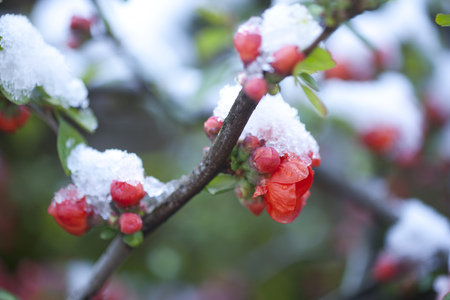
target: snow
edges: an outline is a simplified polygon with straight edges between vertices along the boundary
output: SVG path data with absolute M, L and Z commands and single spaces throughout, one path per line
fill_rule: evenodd
M 274 52 L 286 45 L 297 45 L 301 51 L 302 50 L 308 47 L 320 34 L 322 30 L 318 23 L 313 18 L 305 6 L 298 4 L 290 5 L 282 4 L 278 4 L 266 10 L 262 15 L 263 19 L 261 26 L 262 44 L 262 49 L 267 52 Z
M 67 160 L 68 167 L 72 174 L 72 179 L 79 192 L 86 196 L 86 202 L 94 207 L 95 210 L 105 219 L 109 218 L 110 212 L 109 202 L 111 200 L 109 195 L 110 191 L 110 186 L 113 180 L 125 181 L 131 184 L 136 184 L 136 182 L 144 183 L 144 171 L 141 160 L 136 154 L 114 149 L 109 149 L 103 152 L 98 151 L 83 144 L 81 144 L 73 149 Z
M 78 191 L 78 190 L 73 184 L 69 184 L 66 188 L 62 189 L 59 190 L 55 195 L 52 202 L 52 205 L 56 205 L 56 203 L 60 204 L 66 200 L 71 199 L 75 200 L 82 199 L 84 195 Z
M 175 0 L 161 1 L 156 4 L 145 0 L 123 1 L 98 1 L 115 34 L 134 58 L 139 72 L 149 79 L 153 81 L 173 99 L 181 102 L 196 92 L 201 82 L 201 74 L 199 70 L 191 67 L 196 56 L 195 47 L 186 30 L 195 12 L 203 1 L 199 0 L 191 1 Z
M 386 249 L 391 253 L 399 257 L 414 261 L 429 262 L 434 255 L 441 251 L 448 254 L 450 250 L 450 225 L 446 218 L 441 215 L 432 208 L 426 205 L 419 200 L 415 199 L 409 199 L 401 208 L 399 221 L 391 227 L 387 233 L 386 240 Z
M 446 118 L 450 118 L 450 86 L 448 82 L 448 76 L 450 68 L 450 53 L 444 52 L 435 56 L 433 62 L 433 74 L 430 79 L 429 85 L 427 88 L 427 101 L 430 106 L 437 110 L 442 117 Z
M 178 180 L 174 180 L 164 183 L 155 178 L 151 176 L 147 176 L 144 181 L 144 189 L 147 193 L 149 197 L 147 201 L 148 206 L 147 213 L 151 213 L 155 206 L 160 203 L 169 195 L 174 192 L 179 185 L 180 181 L 184 179 L 182 178 Z
M 408 79 L 399 73 L 391 72 L 384 72 L 377 80 L 368 82 L 345 81 L 339 80 L 327 80 L 321 87 L 320 95 L 326 106 L 331 116 L 337 117 L 350 123 L 358 132 L 362 134 L 382 126 L 392 127 L 399 132 L 399 137 L 392 155 L 397 156 L 407 153 L 408 154 L 415 153 L 420 149 L 423 138 L 423 117 L 412 85 Z
M 239 139 L 243 139 L 248 135 L 253 135 L 261 139 L 266 140 L 266 146 L 272 147 L 281 154 L 288 152 L 294 152 L 306 161 L 311 161 L 307 154 L 311 151 L 313 154 L 313 158 L 319 158 L 319 146 L 313 137 L 306 129 L 304 124 L 300 122 L 298 111 L 285 102 L 280 94 L 273 96 L 267 95 L 262 98 L 249 120 L 242 133 Z M 222 89 L 220 93 L 220 99 L 217 106 L 213 111 L 213 115 L 223 119 L 225 119 L 241 89 L 239 85 L 227 86 Z
M 2 38 L 0 42 L 0 46 L 4 49 L 0 51 L 0 83 L 5 91 L 14 99 L 29 98 L 35 87 L 40 86 L 44 89 L 49 96 L 57 100 L 61 101 L 61 105 L 65 107 L 79 107 L 86 108 L 88 105 L 87 90 L 83 82 L 79 79 L 74 77 L 68 68 L 61 53 L 55 48 L 45 43 L 42 37 L 25 16 L 7 14 L 0 17 L 0 35 Z

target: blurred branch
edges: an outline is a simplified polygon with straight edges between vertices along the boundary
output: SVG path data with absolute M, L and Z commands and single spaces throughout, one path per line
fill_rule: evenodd
M 365 186 L 357 182 L 349 182 L 343 179 L 342 176 L 338 176 L 326 169 L 322 168 L 318 168 L 315 172 L 315 186 L 318 186 L 326 192 L 339 197 L 344 198 L 368 209 L 379 220 L 389 223 L 394 223 L 399 219 L 396 211 L 386 200 L 384 195 L 381 196 L 373 192 L 367 185 Z
M 56 135 L 58 134 L 58 130 L 59 126 L 58 124 L 52 115 L 51 111 L 49 110 L 45 110 L 41 107 L 35 104 L 30 102 L 28 105 L 36 114 L 39 117 L 49 126 Z
M 203 189 L 220 171 L 226 165 L 229 154 L 236 144 L 240 135 L 252 113 L 256 107 L 257 103 L 245 95 L 241 90 L 228 115 L 218 136 L 209 150 L 194 170 L 187 176 L 181 179 L 179 184 L 175 191 L 171 194 L 155 208 L 151 214 L 147 215 L 144 219 L 143 233 L 147 236 L 163 223 Z M 87 285 L 69 297 L 68 300 L 74 300 L 89 299 L 99 291 L 114 271 L 120 266 L 132 249 L 125 245 L 121 240 L 121 236 L 119 234 L 108 247 L 106 251 L 101 257 L 94 267 L 91 277 Z M 323 41 L 327 38 L 336 30 L 337 26 L 326 27 L 320 36 L 303 52 L 307 56 Z M 330 185 L 335 187 L 341 185 L 338 183 L 332 183 L 333 177 L 325 176 L 324 181 L 331 180 Z M 376 205 L 372 205 L 373 208 L 382 211 Z M 364 198 L 364 194 L 360 194 L 360 198 Z M 98 7 L 97 2 L 93 0 L 94 4 Z M 342 193 L 346 191 L 337 189 Z M 361 201 L 364 202 L 371 203 L 371 201 Z

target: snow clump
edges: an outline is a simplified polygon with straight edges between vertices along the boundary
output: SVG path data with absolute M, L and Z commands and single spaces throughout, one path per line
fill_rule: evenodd
M 49 96 L 54 99 L 60 101 L 63 107 L 77 107 L 86 108 L 88 105 L 87 90 L 83 82 L 79 79 L 73 76 L 67 66 L 61 53 L 55 48 L 47 44 L 43 39 L 41 35 L 33 26 L 25 16 L 8 14 L 0 17 L 0 84 L 3 91 L 14 100 L 22 100 L 30 97 L 33 90 L 37 87 L 42 87 Z

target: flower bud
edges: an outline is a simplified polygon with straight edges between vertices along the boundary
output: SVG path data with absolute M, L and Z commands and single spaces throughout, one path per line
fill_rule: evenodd
M 257 102 L 259 102 L 263 96 L 267 94 L 268 90 L 268 85 L 264 78 L 252 78 L 245 83 L 243 90 L 246 95 Z
M 387 282 L 392 280 L 401 272 L 400 264 L 399 260 L 387 252 L 382 252 L 377 258 L 373 266 L 372 275 L 374 279 L 380 282 Z
M 132 234 L 141 230 L 143 225 L 142 219 L 141 218 L 138 214 L 134 213 L 126 212 L 121 215 L 119 221 L 120 231 L 125 234 Z
M 243 150 L 248 153 L 250 153 L 256 148 L 260 147 L 260 141 L 257 137 L 252 135 L 247 135 L 249 136 L 246 136 L 242 143 Z
M 91 210 L 86 202 L 85 197 L 79 194 L 75 186 L 70 185 L 66 188 L 63 188 L 58 191 L 52 201 L 52 202 L 48 208 L 48 212 L 63 229 L 69 233 L 78 236 L 80 236 L 90 229 L 87 220 L 91 214 Z
M 210 116 L 206 122 L 204 122 L 204 130 L 209 139 L 212 140 L 217 136 L 219 132 L 222 127 L 223 123 L 224 122 L 218 118 L 220 117 L 214 116 Z
M 236 185 L 234 190 L 237 197 L 240 200 L 246 199 L 250 197 L 251 195 L 251 186 L 245 179 L 241 179 Z
M 254 163 L 255 168 L 261 173 L 272 173 L 277 169 L 280 164 L 280 157 L 278 153 L 274 148 L 270 147 L 260 147 L 253 151 L 252 155 L 252 159 Z
M 243 204 L 250 212 L 256 216 L 258 216 L 263 212 L 266 207 L 266 205 L 264 201 L 264 197 L 263 196 L 259 196 L 255 198 L 250 200 L 245 200 Z
M 305 55 L 299 51 L 298 47 L 294 45 L 287 45 L 274 52 L 272 56 L 272 61 L 270 64 L 274 69 L 277 74 L 287 75 L 291 74 L 296 64 L 305 59 Z
M 8 133 L 13 133 L 19 128 L 23 126 L 27 121 L 30 116 L 30 113 L 26 106 L 20 106 L 12 105 L 14 106 L 9 106 L 4 110 L 0 111 L 0 131 Z
M 145 192 L 141 183 L 137 182 L 135 185 L 125 182 L 114 180 L 111 184 L 110 189 L 110 193 L 113 201 L 120 207 L 124 208 L 138 204 L 141 199 L 145 196 Z
M 394 147 L 399 134 L 398 131 L 393 128 L 380 126 L 380 127 L 374 129 L 363 133 L 362 138 L 363 142 L 372 150 L 376 153 L 381 154 L 385 154 L 392 150 Z
M 244 65 L 247 65 L 256 60 L 260 53 L 259 48 L 260 48 L 262 39 L 258 28 L 255 24 L 251 24 L 254 21 L 250 20 L 250 24 L 244 24 L 242 25 L 234 36 L 233 41 L 236 50 L 237 50 Z

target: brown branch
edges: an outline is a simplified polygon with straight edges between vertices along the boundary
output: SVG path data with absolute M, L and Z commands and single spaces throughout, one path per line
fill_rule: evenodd
M 371 190 L 364 187 L 368 186 L 360 186 L 357 182 L 355 183 L 349 182 L 333 173 L 323 168 L 319 167 L 315 172 L 315 186 L 318 187 L 326 192 L 338 197 L 347 199 L 369 210 L 377 219 L 387 223 L 395 223 L 398 219 L 398 215 L 396 210 L 386 201 L 387 199 L 383 196 L 378 195 Z
M 28 105 L 35 113 L 38 117 L 42 119 L 52 130 L 56 135 L 58 134 L 58 130 L 59 126 L 58 124 L 52 115 L 52 114 L 50 110 L 45 110 L 37 105 L 33 103 L 30 102 Z
M 220 171 L 226 164 L 229 154 L 230 154 L 253 111 L 256 107 L 256 102 L 249 98 L 241 91 L 224 123 L 219 135 L 214 142 L 210 149 L 195 169 L 184 179 L 181 182 L 175 191 L 171 194 L 158 206 L 148 215 L 144 219 L 143 233 L 147 236 L 160 225 L 164 222 L 204 188 Z M 111 275 L 121 264 L 132 250 L 121 241 L 121 237 L 119 234 L 108 247 L 106 251 L 95 265 L 90 279 L 85 287 L 68 298 L 70 300 L 74 300 L 89 299 L 99 291 Z M 309 55 L 317 45 L 333 33 L 336 28 L 327 27 L 317 39 L 304 51 L 305 55 Z

